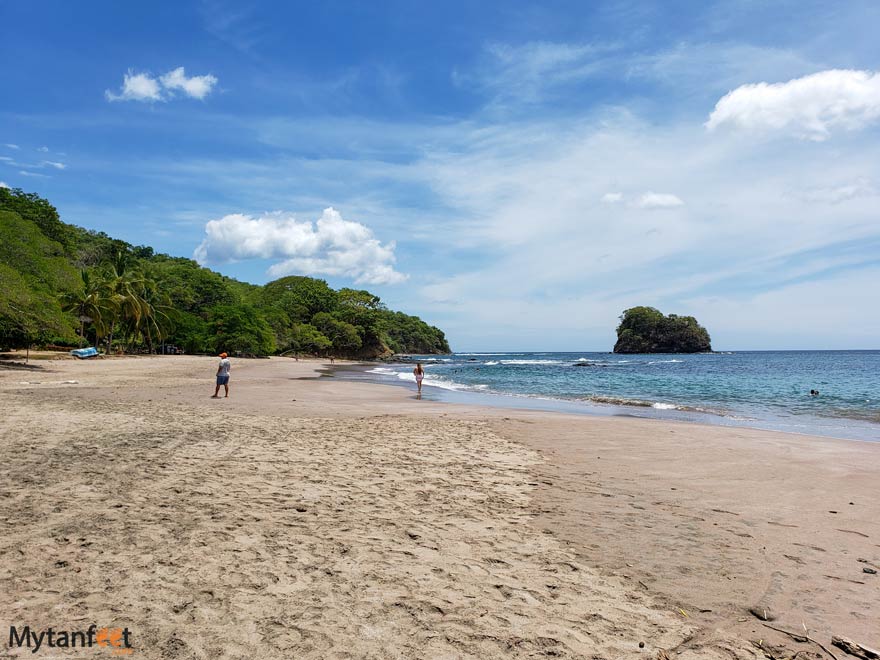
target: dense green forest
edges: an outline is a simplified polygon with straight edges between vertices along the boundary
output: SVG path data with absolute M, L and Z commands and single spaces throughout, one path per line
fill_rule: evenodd
M 95 346 L 114 352 L 156 352 L 173 345 L 188 353 L 215 353 L 222 350 L 233 354 L 264 355 L 290 352 L 368 358 L 399 353 L 444 353 L 450 350 L 443 332 L 415 317 L 387 309 L 378 297 L 365 290 L 333 289 L 323 280 L 300 276 L 285 277 L 261 286 L 240 282 L 199 266 L 194 260 L 154 253 L 151 247 L 138 246 L 62 222 L 55 207 L 37 195 L 0 187 L 0 349 L 30 345 Z
M 656 308 L 640 306 L 625 310 L 621 317 L 621 321 L 617 329 L 618 339 L 614 348 L 614 353 L 685 353 L 708 352 L 712 350 L 709 333 L 691 316 L 680 316 L 673 314 L 665 316 Z

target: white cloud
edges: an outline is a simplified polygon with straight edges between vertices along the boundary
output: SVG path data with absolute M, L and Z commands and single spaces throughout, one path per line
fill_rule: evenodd
M 279 212 L 256 218 L 241 214 L 233 214 L 207 223 L 205 228 L 206 236 L 193 255 L 201 263 L 220 263 L 255 258 L 281 260 L 269 268 L 268 274 L 275 278 L 292 274 L 339 276 L 353 278 L 355 282 L 367 284 L 395 284 L 403 281 L 408 277 L 394 270 L 394 242 L 382 245 L 369 228 L 359 223 L 345 220 L 334 208 L 327 208 L 316 223 L 297 221 L 292 215 Z
M 66 169 L 66 164 L 60 162 L 52 161 L 42 161 L 41 166 L 45 166 L 54 168 L 60 170 Z
M 674 194 L 647 192 L 638 197 L 633 203 L 633 207 L 645 209 L 665 209 L 683 206 L 684 202 Z
M 10 149 L 16 150 L 20 149 L 19 145 L 10 143 L 6 143 L 4 146 Z
M 2 181 L 0 181 L 0 188 L 5 188 L 9 189 L 10 187 L 6 182 Z
M 108 101 L 138 101 L 147 102 L 166 101 L 174 96 L 178 92 L 193 98 L 202 99 L 209 94 L 218 80 L 214 75 L 209 75 L 186 77 L 184 67 L 179 67 L 157 78 L 148 73 L 135 73 L 130 69 L 124 76 L 123 84 L 119 94 L 106 90 L 105 95 Z
M 705 125 L 710 131 L 726 125 L 753 131 L 780 131 L 791 132 L 800 137 L 818 141 L 827 139 L 833 129 L 857 130 L 880 118 L 880 73 L 860 70 L 828 70 L 781 83 L 769 84 L 765 82 L 743 85 L 730 92 L 719 100 Z
M 39 173 L 26 171 L 21 169 L 18 173 L 22 176 L 28 177 L 45 178 L 49 178 L 48 175 L 41 174 Z
M 804 191 L 801 195 L 803 199 L 812 202 L 818 202 L 832 204 L 838 204 L 847 201 L 866 196 L 877 196 L 880 192 L 868 179 L 860 178 L 853 181 L 837 185 L 827 186 L 823 186 Z
M 168 90 L 179 90 L 188 96 L 198 99 L 202 99 L 210 93 L 217 82 L 217 78 L 211 74 L 200 76 L 196 76 L 186 77 L 184 67 L 179 67 L 161 76 L 160 81 L 164 88 Z
M 622 193 L 614 193 L 610 192 L 604 194 L 601 198 L 601 202 L 608 204 L 613 204 L 622 201 L 623 197 Z
M 48 153 L 49 151 L 48 147 L 44 146 L 42 146 L 38 148 L 37 151 L 45 153 Z
M 136 74 L 130 69 L 125 75 L 122 86 L 119 94 L 115 94 L 108 90 L 105 91 L 105 96 L 108 101 L 133 101 L 153 102 L 163 100 L 161 93 L 160 83 L 149 74 L 145 73 Z

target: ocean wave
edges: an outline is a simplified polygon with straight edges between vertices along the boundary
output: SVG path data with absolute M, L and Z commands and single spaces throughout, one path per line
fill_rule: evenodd
M 552 364 L 562 364 L 563 362 L 559 360 L 501 360 L 501 363 L 507 365 L 529 365 Z
M 454 355 L 461 356 L 494 356 L 511 355 L 515 355 L 515 353 L 457 353 Z
M 685 361 L 678 359 L 671 359 L 669 360 L 663 360 L 649 361 L 648 364 L 651 365 L 657 364 L 674 363 L 681 363 Z
M 470 385 L 457 382 L 443 376 L 437 376 L 426 373 L 423 382 L 423 386 L 430 386 L 448 390 L 461 391 L 484 391 L 488 389 L 488 385 L 484 384 L 474 384 Z M 402 381 L 415 382 L 414 374 L 407 372 L 397 372 L 397 378 Z
M 391 368 L 387 367 L 376 367 L 368 370 L 367 369 L 367 373 L 372 373 L 384 375 L 393 375 L 401 373 L 396 369 Z
M 486 366 L 495 366 L 499 364 L 499 362 L 497 361 L 488 361 L 483 364 Z
M 729 415 L 727 411 L 715 409 L 664 402 L 660 402 L 609 396 L 591 396 L 580 399 L 583 401 L 611 405 L 633 407 L 651 408 L 657 410 L 674 410 L 686 412 L 693 412 L 713 415 L 723 417 L 728 417 Z

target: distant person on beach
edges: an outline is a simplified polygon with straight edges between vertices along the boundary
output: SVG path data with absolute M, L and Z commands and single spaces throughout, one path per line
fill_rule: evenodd
M 421 363 L 419 361 L 413 371 L 417 385 L 418 389 L 418 398 L 421 398 L 422 383 L 424 378 L 425 373 Z
M 229 394 L 229 374 L 231 366 L 227 353 L 223 352 L 218 356 L 221 357 L 216 375 L 216 385 L 214 394 L 212 398 L 219 398 L 218 394 L 221 384 L 225 389 L 225 398 L 228 398 Z

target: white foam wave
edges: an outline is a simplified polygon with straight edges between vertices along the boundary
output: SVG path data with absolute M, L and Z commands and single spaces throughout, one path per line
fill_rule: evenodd
M 562 364 L 562 362 L 558 360 L 501 360 L 501 363 L 507 365 L 527 365 L 550 364 Z
M 680 408 L 673 404 L 659 402 L 655 402 L 650 406 L 653 408 L 663 410 L 676 410 Z
M 651 361 L 647 363 L 650 365 L 668 363 L 682 363 L 683 361 L 684 360 L 676 359 L 672 359 L 668 360 L 661 360 Z
M 497 361 L 488 361 L 483 364 L 486 366 L 495 366 L 499 364 L 499 362 Z
M 462 356 L 493 356 L 512 355 L 512 353 L 458 353 L 455 355 Z
M 386 375 L 394 375 L 400 373 L 396 369 L 385 367 L 377 367 L 368 370 L 368 373 L 372 373 Z
M 423 383 L 424 386 L 428 386 L 457 391 L 481 391 L 489 389 L 487 384 L 480 384 L 468 385 L 456 382 L 445 377 L 426 374 Z M 409 382 L 416 382 L 413 373 L 402 372 L 397 374 L 398 379 Z

